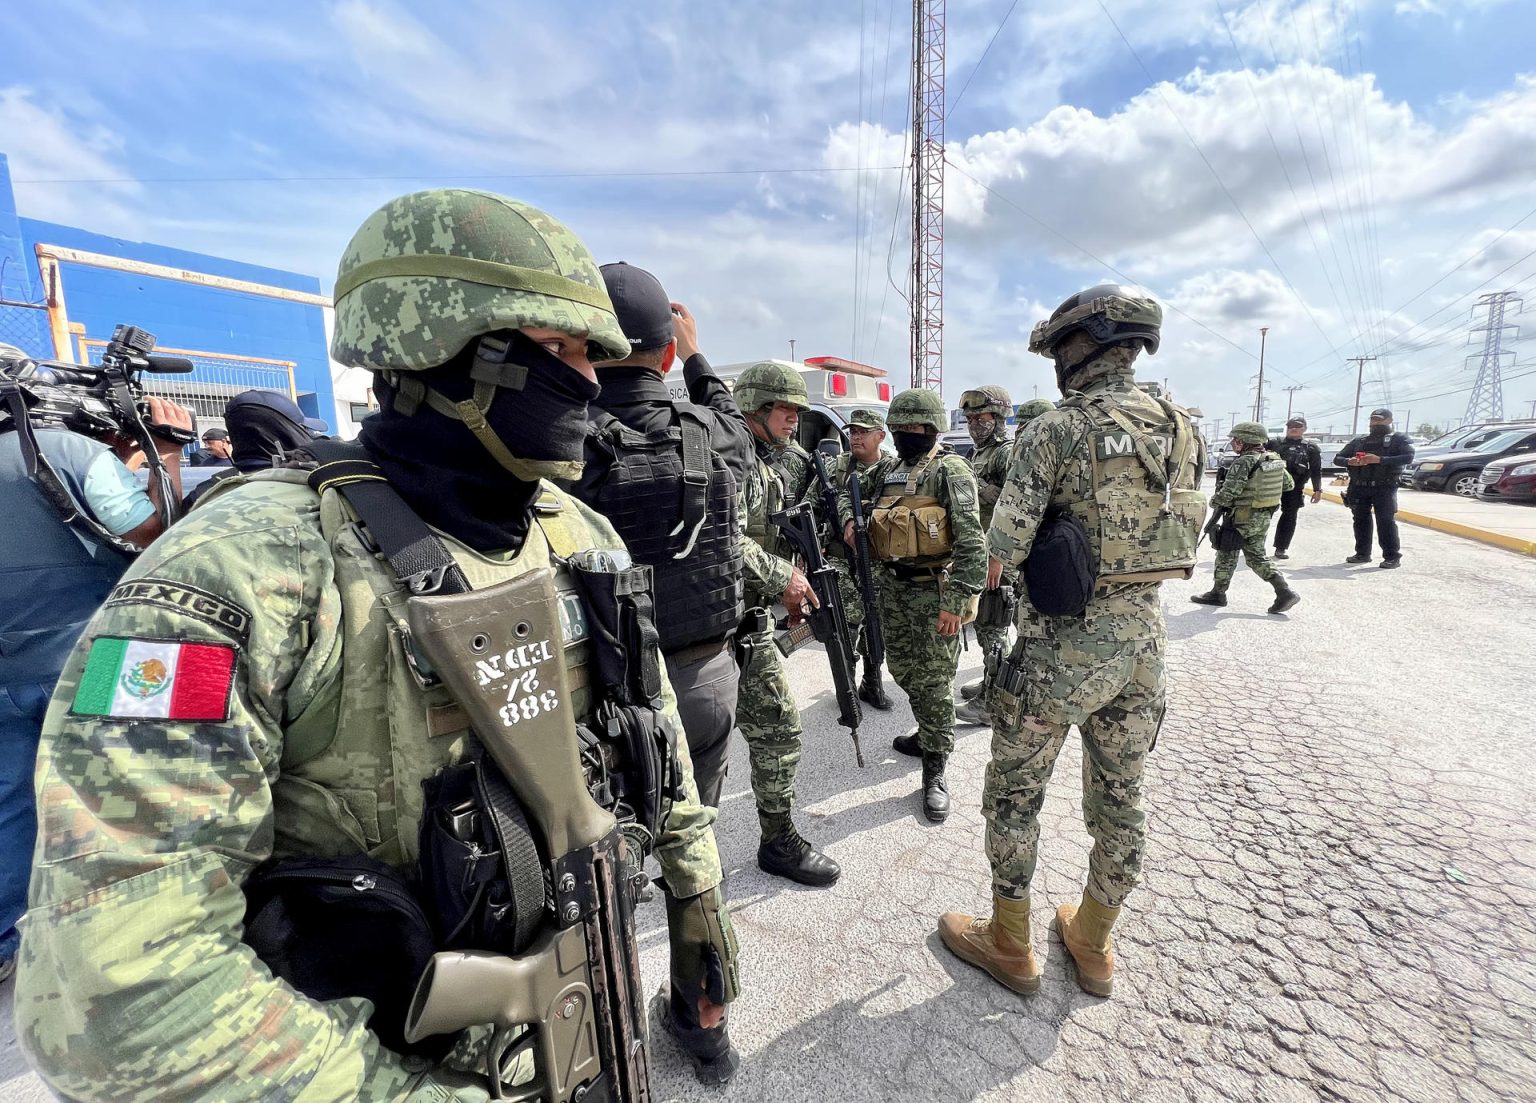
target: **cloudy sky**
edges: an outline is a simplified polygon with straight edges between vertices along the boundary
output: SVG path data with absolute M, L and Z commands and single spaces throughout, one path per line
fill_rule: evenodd
M 848 355 L 905 377 L 911 0 L 747 4 L 680 0 L 424 4 L 361 0 L 302 5 L 172 2 L 126 5 L 57 0 L 6 16 L 6 65 L 0 72 L 0 151 L 8 153 L 23 215 L 319 275 L 327 286 L 349 232 L 382 200 L 417 187 L 455 183 L 504 191 L 554 211 L 582 235 L 600 261 L 623 258 L 651 269 L 700 316 L 705 348 L 718 363 L 787 353 Z M 1354 398 L 1354 356 L 1368 356 L 1364 404 L 1388 402 L 1415 422 L 1456 419 L 1466 405 L 1468 332 L 1477 295 L 1508 289 L 1536 296 L 1536 24 L 1526 0 L 949 0 L 945 396 L 952 406 L 965 386 L 1001 381 L 1018 400 L 1054 390 L 1047 362 L 1026 352 L 1029 328 L 1066 295 L 1106 279 L 1141 284 L 1166 308 L 1163 350 L 1141 368 L 1212 419 L 1251 409 L 1261 326 L 1269 327 L 1266 372 L 1272 422 L 1291 399 L 1321 429 L 1348 430 Z M 1536 396 L 1536 343 L 1516 343 L 1504 390 L 1507 413 L 1526 413 Z

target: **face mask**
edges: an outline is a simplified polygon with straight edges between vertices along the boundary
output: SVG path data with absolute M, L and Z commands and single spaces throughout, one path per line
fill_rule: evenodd
M 997 424 L 995 420 L 990 419 L 985 421 L 968 422 L 968 432 L 974 444 L 978 447 L 982 447 L 993 438 L 997 429 Z
M 1390 425 L 1371 425 L 1369 428 L 1369 435 L 1373 437 L 1384 437 L 1390 430 Z
M 893 431 L 893 442 L 899 457 L 905 462 L 911 463 L 925 455 L 932 446 L 934 436 L 926 432 L 917 433 L 898 431 Z
M 401 377 L 393 386 L 380 376 L 374 381 L 382 409 L 364 422 L 361 438 L 371 458 L 382 467 L 391 484 L 426 521 L 480 551 L 518 550 L 526 534 L 540 478 L 576 478 L 582 469 L 588 405 L 600 388 L 526 336 L 509 333 L 505 362 L 491 364 L 476 356 L 474 345 L 444 367 L 412 375 L 471 419 L 482 418 L 481 433 L 422 400 L 410 414 L 400 412 Z M 475 398 L 471 370 L 521 377 L 521 389 L 496 387 L 482 416 L 465 409 Z M 496 454 L 498 445 L 512 464 Z

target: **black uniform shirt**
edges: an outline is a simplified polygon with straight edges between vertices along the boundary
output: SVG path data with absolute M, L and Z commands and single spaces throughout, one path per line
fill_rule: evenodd
M 1279 438 L 1268 441 L 1265 449 L 1281 456 L 1285 461 L 1298 492 L 1302 490 L 1305 482 L 1310 481 L 1315 492 L 1321 490 L 1322 463 L 1320 449 L 1316 443 L 1304 439 L 1298 440 Z

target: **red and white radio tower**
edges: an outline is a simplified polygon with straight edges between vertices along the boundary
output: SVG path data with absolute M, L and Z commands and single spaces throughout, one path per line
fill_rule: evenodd
M 943 286 L 943 202 L 945 98 L 945 0 L 914 0 L 914 48 L 912 173 L 913 187 L 912 224 L 911 377 L 913 386 L 942 390 Z

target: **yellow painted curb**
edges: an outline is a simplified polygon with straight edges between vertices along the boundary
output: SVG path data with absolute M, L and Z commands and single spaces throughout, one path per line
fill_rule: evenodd
M 1531 557 L 1536 557 L 1536 541 L 1405 510 L 1398 510 L 1395 516 L 1401 521 L 1483 543 Z M 1343 505 L 1342 493 L 1324 489 L 1324 499 Z

